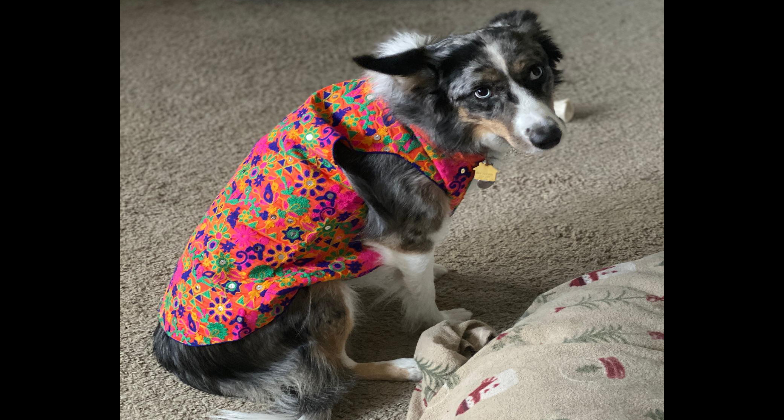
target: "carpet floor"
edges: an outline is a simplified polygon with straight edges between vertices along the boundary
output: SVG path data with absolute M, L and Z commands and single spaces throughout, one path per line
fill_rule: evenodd
M 573 100 L 577 111 L 563 142 L 550 152 L 516 159 L 493 188 L 467 196 L 454 216 L 451 235 L 436 252 L 436 260 L 453 271 L 436 281 L 440 308 L 466 307 L 479 319 L 503 330 L 517 319 L 538 294 L 580 274 L 618 262 L 632 260 L 664 249 L 664 1 L 633 0 L 357 1 L 122 1 L 120 12 L 120 419 L 197 419 L 217 408 L 252 411 L 257 408 L 249 402 L 204 394 L 185 385 L 159 367 L 151 353 L 151 337 L 161 296 L 187 239 L 209 205 L 256 141 L 315 90 L 362 74 L 349 58 L 368 52 L 399 29 L 437 35 L 469 31 L 483 25 L 498 13 L 526 7 L 536 11 L 566 55 L 561 66 L 565 79 L 556 96 Z M 411 357 L 417 338 L 398 327 L 399 304 L 368 308 L 350 341 L 349 354 L 359 362 Z M 334 410 L 335 419 L 404 419 L 412 383 L 361 382 Z

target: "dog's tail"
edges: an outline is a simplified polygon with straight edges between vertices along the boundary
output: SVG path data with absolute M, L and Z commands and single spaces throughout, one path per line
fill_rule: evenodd
M 329 420 L 331 416 L 331 410 L 306 414 L 300 417 L 284 414 L 245 413 L 226 410 L 219 410 L 216 415 L 210 417 L 214 419 L 229 420 Z

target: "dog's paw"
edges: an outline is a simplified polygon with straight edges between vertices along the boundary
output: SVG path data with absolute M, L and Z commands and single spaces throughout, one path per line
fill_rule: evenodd
M 421 381 L 423 377 L 422 373 L 416 361 L 412 358 L 403 358 L 390 361 L 394 366 L 404 371 L 405 372 L 406 380 L 416 382 Z
M 437 263 L 435 263 L 433 268 L 434 274 L 434 278 L 438 278 L 448 273 L 449 270 L 442 265 Z
M 441 311 L 441 313 L 444 317 L 444 319 L 451 322 L 458 323 L 466 321 L 472 319 L 472 312 L 462 308 L 457 308 L 455 309 Z

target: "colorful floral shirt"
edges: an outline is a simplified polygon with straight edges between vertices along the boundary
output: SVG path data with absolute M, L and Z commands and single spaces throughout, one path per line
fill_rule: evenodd
M 385 103 L 372 95 L 369 81 L 359 79 L 332 85 L 317 92 L 259 141 L 215 200 L 189 240 L 166 291 L 159 313 L 159 321 L 171 337 L 185 344 L 198 346 L 237 340 L 270 322 L 286 308 L 299 289 L 319 282 L 359 277 L 381 265 L 379 254 L 361 244 L 360 235 L 366 219 L 368 207 L 351 186 L 345 174 L 335 163 L 332 153 L 334 144 L 339 141 L 361 152 L 395 154 L 406 160 L 450 195 L 453 211 L 460 202 L 482 156 L 442 156 L 427 143 L 427 138 L 420 130 L 403 125 L 390 114 Z

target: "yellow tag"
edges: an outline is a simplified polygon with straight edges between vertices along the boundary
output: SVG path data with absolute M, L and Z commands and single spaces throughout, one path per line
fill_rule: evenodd
M 482 162 L 475 168 L 475 174 L 474 178 L 477 180 L 482 181 L 496 182 L 496 175 L 499 171 L 492 166 L 493 165 L 488 165 Z

